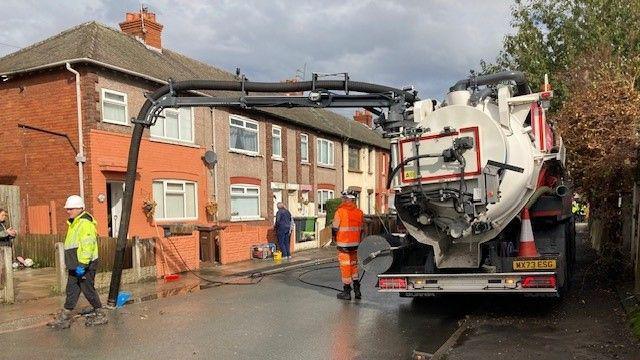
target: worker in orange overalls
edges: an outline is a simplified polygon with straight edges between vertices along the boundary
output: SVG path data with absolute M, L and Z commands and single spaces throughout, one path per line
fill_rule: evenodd
M 364 216 L 362 211 L 358 209 L 355 203 L 356 196 L 354 192 L 345 190 L 342 194 L 342 203 L 338 208 L 335 214 L 332 225 L 332 234 L 337 246 L 340 269 L 343 285 L 343 291 L 337 294 L 337 299 L 347 300 L 351 300 L 351 285 L 353 282 L 354 295 L 357 300 L 361 298 L 359 277 L 357 265 L 357 249 L 361 240 L 362 233 L 364 222 Z

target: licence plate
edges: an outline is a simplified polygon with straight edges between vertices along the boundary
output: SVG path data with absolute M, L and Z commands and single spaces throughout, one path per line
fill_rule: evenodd
M 537 270 L 556 269 L 556 259 L 538 259 L 534 260 L 513 260 L 513 271 L 526 270 Z
M 409 180 L 410 179 L 415 179 L 416 177 L 416 171 L 414 170 L 406 170 L 405 169 L 404 174 L 405 179 Z

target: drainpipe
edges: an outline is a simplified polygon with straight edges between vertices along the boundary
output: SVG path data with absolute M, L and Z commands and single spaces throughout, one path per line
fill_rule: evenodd
M 80 74 L 75 70 L 71 67 L 70 63 L 66 62 L 66 69 L 75 75 L 76 92 L 77 114 L 78 138 L 78 152 L 75 159 L 78 165 L 79 189 L 79 194 L 84 200 L 84 178 L 83 165 L 86 160 L 84 153 L 83 133 L 82 124 L 81 98 L 80 81 Z
M 215 153 L 216 149 L 216 141 L 215 120 L 214 110 L 212 106 L 210 109 L 212 128 L 212 144 L 213 150 Z M 219 201 L 218 194 L 218 187 L 217 166 L 214 166 L 213 170 L 214 192 L 215 201 L 217 202 Z

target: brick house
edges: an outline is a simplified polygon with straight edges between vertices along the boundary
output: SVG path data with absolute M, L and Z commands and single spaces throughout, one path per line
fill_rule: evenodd
M 162 27 L 151 12 L 128 13 L 119 31 L 95 22 L 82 24 L 0 59 L 0 148 L 3 154 L 3 165 L 0 169 L 0 184 L 19 185 L 21 190 L 23 233 L 59 233 L 65 230 L 65 214 L 61 207 L 69 194 L 83 193 L 89 211 L 96 217 L 101 236 L 117 236 L 131 128 L 130 118 L 136 115 L 145 100 L 144 94 L 166 83 L 168 77 L 176 80 L 197 79 L 238 80 L 235 75 L 161 47 Z M 388 144 L 376 133 L 333 112 L 314 109 L 272 109 L 263 111 L 220 108 L 183 108 L 178 110 L 168 109 L 151 130 L 145 130 L 137 172 L 138 176 L 128 236 L 154 237 L 163 232 L 141 210 L 145 201 L 156 201 L 155 222 L 160 227 L 174 224 L 211 225 L 215 223 L 226 227 L 219 240 L 219 262 L 226 263 L 248 259 L 250 244 L 267 242 L 273 218 L 275 201 L 285 202 L 294 215 L 322 216 L 324 201 L 343 189 L 343 142 L 376 148 L 381 154 L 388 150 Z M 173 244 L 190 268 L 199 268 L 199 238 L 197 232 L 171 238 L 172 243 L 163 246 L 169 257 L 176 257 Z M 210 166 L 202 160 L 208 149 L 217 153 L 217 165 Z M 318 245 L 294 242 L 294 250 Z M 177 268 L 170 271 L 185 270 L 172 261 Z M 208 214 L 207 208 L 218 209 Z
M 388 210 L 388 196 L 389 192 L 386 188 L 386 184 L 388 176 L 389 158 L 389 151 L 373 145 L 355 141 L 343 141 L 343 148 L 344 163 L 347 164 L 344 168 L 344 187 L 352 190 L 356 192 L 357 196 L 356 200 L 360 209 L 367 215 L 383 214 Z M 365 110 L 356 110 L 354 117 L 355 122 L 354 126 L 363 126 L 369 129 L 373 129 L 373 115 L 369 112 Z

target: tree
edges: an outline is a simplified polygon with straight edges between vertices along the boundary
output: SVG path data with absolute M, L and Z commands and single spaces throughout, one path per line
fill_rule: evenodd
M 639 146 L 638 131 L 640 120 L 640 96 L 638 91 L 640 67 L 640 1 L 618 0 L 516 0 L 512 10 L 511 26 L 516 30 L 513 34 L 505 36 L 502 49 L 494 63 L 481 62 L 481 70 L 511 69 L 525 71 L 533 85 L 548 73 L 555 90 L 550 117 L 556 124 L 567 148 L 567 165 L 577 191 L 586 196 L 593 216 L 603 226 L 602 253 L 614 254 L 619 245 L 622 215 L 618 205 L 618 198 L 628 192 L 636 178 Z
M 482 72 L 493 71 L 500 69 L 515 69 L 525 71 L 532 83 L 541 82 L 545 74 L 550 74 L 555 90 L 554 110 L 558 108 L 565 99 L 567 90 L 560 76 L 571 70 L 576 59 L 587 52 L 605 45 L 610 48 L 613 54 L 624 57 L 632 57 L 640 53 L 640 2 L 625 0 L 516 0 L 511 13 L 511 27 L 516 30 L 514 34 L 505 36 L 502 50 L 494 63 L 481 62 Z

